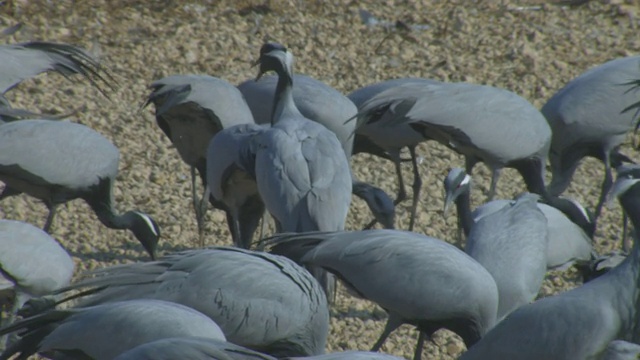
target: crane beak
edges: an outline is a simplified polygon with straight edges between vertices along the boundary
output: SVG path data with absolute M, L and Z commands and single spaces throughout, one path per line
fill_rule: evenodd
M 443 211 L 443 216 L 446 217 L 448 213 L 452 203 L 453 203 L 453 199 L 451 194 L 449 193 L 447 193 L 445 199 Z
M 253 62 L 251 67 L 253 68 L 261 64 L 261 60 L 260 58 Z M 259 71 L 259 72 L 254 81 L 258 81 L 263 75 L 264 73 L 261 68 Z

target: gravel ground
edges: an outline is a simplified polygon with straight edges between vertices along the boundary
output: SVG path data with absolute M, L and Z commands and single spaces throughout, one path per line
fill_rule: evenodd
M 65 42 L 84 46 L 100 57 L 119 82 L 119 89 L 107 99 L 84 81 L 70 82 L 58 75 L 42 76 L 21 85 L 7 96 L 17 106 L 45 112 L 61 113 L 80 108 L 73 120 L 90 126 L 111 139 L 121 150 L 120 173 L 116 184 L 115 197 L 119 210 L 139 209 L 151 214 L 162 227 L 161 253 L 197 246 L 197 229 L 191 204 L 189 171 L 156 124 L 151 109 L 139 110 L 151 81 L 172 74 L 199 73 L 217 76 L 235 84 L 255 76 L 256 69 L 250 67 L 264 39 L 276 40 L 288 46 L 297 57 L 295 71 L 315 77 L 346 93 L 370 83 L 396 77 L 424 77 L 447 81 L 466 81 L 502 87 L 522 95 L 538 107 L 566 82 L 591 67 L 616 57 L 639 53 L 638 26 L 640 1 L 574 1 L 580 6 L 558 1 L 414 1 L 410 0 L 326 1 L 252 1 L 212 0 L 190 1 L 166 0 L 151 1 L 107 0 L 78 1 L 11 0 L 0 2 L 0 26 L 6 27 L 22 21 L 26 26 L 18 33 L 1 41 L 8 43 L 33 40 Z M 51 232 L 75 258 L 79 271 L 119 263 L 149 259 L 129 232 L 105 229 L 83 201 L 76 201 L 60 207 Z M 449 167 L 464 165 L 462 158 L 441 146 L 431 143 L 421 146 L 424 199 L 420 203 L 416 231 L 450 241 L 455 239 L 455 214 L 442 218 L 443 194 L 441 182 Z M 382 330 L 386 316 L 382 309 L 342 293 L 334 309 L 328 351 L 370 348 Z M 567 193 L 591 208 L 596 202 L 603 173 L 601 163 L 585 160 Z M 385 160 L 358 155 L 352 165 L 360 177 L 394 194 L 396 187 L 393 165 Z M 1 202 L 0 218 L 20 219 L 42 226 L 46 216 L 44 205 L 23 195 Z M 607 252 L 619 246 L 621 216 L 618 204 L 604 210 L 596 238 L 598 252 Z M 455 359 L 465 348 L 458 336 L 440 330 L 425 350 L 428 358 Z M 391 336 L 383 348 L 384 352 L 411 358 L 417 334 L 410 326 L 404 326 Z M 210 211 L 207 216 L 207 245 L 231 243 L 222 212 Z M 367 27 L 361 23 L 358 10 L 364 8 L 380 20 L 427 26 L 404 35 L 381 26 Z M 576 272 L 551 273 L 543 288 L 542 297 L 577 286 Z M 511 197 L 525 188 L 514 170 L 505 170 L 498 186 L 498 197 Z M 473 202 L 482 203 L 489 185 L 489 172 L 481 164 L 474 175 Z M 371 217 L 363 202 L 355 198 L 348 221 L 348 229 L 360 229 Z M 398 207 L 397 228 L 407 227 L 409 202 Z M 637 151 L 629 146 L 622 151 L 639 161 Z M 387 34 L 389 39 L 378 47 Z

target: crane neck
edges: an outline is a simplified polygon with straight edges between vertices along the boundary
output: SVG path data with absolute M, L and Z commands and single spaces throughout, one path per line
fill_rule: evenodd
M 462 228 L 464 235 L 468 238 L 470 232 L 473 225 L 473 219 L 472 212 L 470 204 L 470 193 L 468 188 L 467 190 L 463 192 L 456 198 L 455 202 L 458 215 L 458 226 Z
M 278 80 L 274 97 L 274 104 L 271 116 L 271 125 L 276 124 L 281 118 L 292 116 L 302 116 L 295 104 L 293 97 L 293 78 L 291 73 L 285 69 L 281 69 L 280 71 L 277 71 L 278 76 Z
M 134 220 L 133 214 L 127 213 L 121 215 L 115 212 L 114 206 L 113 189 L 113 183 L 111 179 L 107 178 L 102 178 L 99 182 L 88 194 L 90 195 L 83 197 L 96 214 L 101 223 L 110 228 L 115 229 L 129 229 L 133 226 Z

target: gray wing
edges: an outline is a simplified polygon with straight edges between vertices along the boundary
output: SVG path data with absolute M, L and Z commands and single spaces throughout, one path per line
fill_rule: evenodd
M 591 259 L 592 245 L 592 241 L 579 226 L 573 222 L 563 213 L 557 209 L 548 205 L 542 203 L 538 203 L 538 207 L 542 212 L 547 220 L 548 236 L 548 245 L 546 255 L 547 269 L 563 268 L 576 261 L 587 261 Z M 484 217 L 498 211 L 508 205 L 514 202 L 510 200 L 495 200 L 484 204 L 475 209 L 472 215 L 475 223 Z
M 41 296 L 46 295 L 58 288 L 69 285 L 74 269 L 74 262 L 68 253 L 48 234 L 32 225 L 18 221 L 8 220 L 0 220 L 0 276 L 8 275 L 11 281 L 15 281 L 17 287 L 31 296 Z
M 101 178 L 115 178 L 118 171 L 119 151 L 111 142 L 97 132 L 86 126 L 66 121 L 34 120 L 23 120 L 0 125 L 0 177 L 14 177 L 30 183 L 45 186 L 53 184 L 69 188 L 78 189 L 97 184 Z
M 246 173 L 252 178 L 253 186 L 255 186 L 254 170 L 255 166 L 251 158 L 255 154 L 246 152 L 251 152 L 250 147 L 254 137 L 266 131 L 269 127 L 253 124 L 241 124 L 224 129 L 215 135 L 210 142 L 207 151 L 207 183 L 210 188 L 212 196 L 217 200 L 221 201 L 225 199 L 227 190 L 233 191 L 226 182 L 238 171 Z M 257 187 L 254 192 L 257 193 Z
M 369 139 L 375 144 L 386 150 L 395 149 L 405 146 L 410 146 L 415 145 L 425 140 L 424 136 L 415 130 L 408 124 L 397 124 L 392 127 L 388 126 L 388 119 L 393 119 L 396 115 L 395 109 L 382 107 L 365 121 L 359 121 L 356 131 L 357 136 L 363 136 Z M 435 84 L 440 82 L 434 80 L 418 78 L 401 78 L 372 84 L 351 92 L 348 96 L 356 105 L 360 111 L 363 105 L 369 100 L 380 93 L 390 88 L 404 84 Z
M 43 72 L 54 71 L 68 77 L 74 74 L 79 74 L 85 77 L 102 92 L 106 91 L 99 83 L 106 84 L 108 88 L 113 88 L 113 79 L 98 62 L 99 61 L 82 49 L 71 45 L 46 42 L 31 42 L 19 44 L 0 45 L 0 93 L 4 94 L 20 82 L 35 76 Z
M 195 165 L 196 161 L 204 161 L 207 146 L 212 136 L 222 129 L 239 124 L 254 123 L 252 115 L 241 93 L 235 87 L 224 80 L 215 77 L 204 75 L 174 75 L 153 82 L 151 86 L 152 92 L 143 105 L 144 107 L 152 103 L 156 106 L 156 119 L 159 126 L 175 146 L 185 162 L 191 165 Z
M 189 360 L 275 360 L 275 358 L 228 342 L 206 338 L 198 337 L 183 337 L 179 338 L 168 338 L 155 341 L 138 346 L 116 357 L 114 360 L 174 360 L 178 359 Z
M 390 88 L 401 85 L 414 83 L 417 84 L 436 84 L 441 82 L 435 80 L 420 78 L 400 78 L 398 79 L 394 79 L 372 84 L 355 90 L 346 96 L 360 109 L 369 99 Z
M 582 262 L 590 260 L 593 249 L 591 240 L 580 227 L 570 220 L 564 213 L 553 207 L 539 203 L 538 206 L 545 216 L 547 220 L 549 240 L 547 251 L 547 268 L 550 269 L 561 267 L 561 268 L 578 261 Z
M 393 111 L 396 115 L 387 120 L 390 126 L 407 123 L 419 130 L 427 137 L 438 141 L 464 154 L 476 154 L 482 158 L 490 158 L 494 161 L 502 163 L 534 156 L 545 157 L 551 140 L 551 131 L 544 117 L 536 108 L 523 98 L 509 91 L 488 86 L 463 83 L 407 83 L 383 91 L 366 102 L 359 110 L 359 123 L 366 123 L 382 111 Z
M 608 135 L 623 135 L 633 128 L 635 111 L 622 112 L 623 109 L 637 101 L 638 95 L 637 91 L 628 91 L 630 87 L 623 85 L 633 80 L 640 78 L 640 56 L 633 56 L 614 60 L 593 68 L 572 80 L 548 100 L 541 110 L 550 124 L 554 134 L 561 134 L 561 136 L 554 136 L 552 148 L 557 149 L 562 149 L 578 141 L 588 142 L 595 140 L 601 141 L 602 137 Z
M 319 354 L 323 350 L 326 342 L 329 318 L 326 298 L 316 280 L 305 270 L 288 259 L 279 256 L 228 247 L 217 247 L 208 249 L 188 251 L 167 256 L 159 261 L 106 268 L 97 273 L 98 277 L 74 285 L 70 288 L 98 288 L 107 287 L 85 301 L 85 305 L 97 304 L 105 302 L 141 298 L 151 298 L 179 303 L 193 308 L 212 318 L 223 330 L 228 340 L 237 344 L 268 352 L 282 351 L 284 356 Z
M 70 352 L 81 353 L 93 359 L 100 360 L 112 359 L 117 355 L 141 344 L 164 338 L 187 336 L 198 336 L 221 340 L 225 338 L 220 328 L 211 319 L 192 309 L 175 303 L 153 300 L 134 300 L 105 304 L 87 308 L 66 310 L 55 310 L 19 321 L 4 329 L 15 330 L 27 328 L 28 332 L 18 340 L 18 350 L 37 343 L 37 348 L 28 350 L 40 352 L 54 351 L 61 353 Z M 12 353 L 12 347 L 7 352 Z
M 282 120 L 259 137 L 259 149 L 256 155 L 256 176 L 258 188 L 267 208 L 271 213 L 283 226 L 283 231 L 293 231 L 297 232 L 318 230 L 331 231 L 343 229 L 351 199 L 352 183 L 350 170 L 348 162 L 335 135 L 322 126 L 310 121 Z
M 295 74 L 293 82 L 293 96 L 295 104 L 299 111 L 307 118 L 323 125 L 334 133 L 340 142 L 347 157 L 351 156 L 353 144 L 352 134 L 355 128 L 355 122 L 345 122 L 356 115 L 357 109 L 351 101 L 338 91 L 322 82 L 308 76 Z M 265 76 L 258 81 L 248 80 L 237 86 L 243 94 L 253 114 L 256 123 L 263 124 L 270 123 L 277 78 L 276 76 Z
M 498 315 L 499 320 L 521 305 L 531 302 L 536 296 L 542 284 L 546 270 L 546 256 L 548 237 L 547 220 L 537 206 L 538 195 L 526 194 L 519 197 L 514 204 L 505 206 L 496 212 L 485 216 L 475 223 L 470 232 L 465 251 L 486 268 L 496 281 L 500 297 Z

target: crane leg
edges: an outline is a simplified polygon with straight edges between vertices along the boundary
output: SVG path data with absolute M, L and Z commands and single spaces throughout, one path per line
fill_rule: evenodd
M 190 169 L 191 175 L 192 199 L 198 230 L 200 247 L 204 247 L 204 216 L 206 212 L 206 203 L 208 199 L 208 193 L 206 188 L 205 193 L 201 199 L 198 198 L 196 187 L 196 170 L 195 166 L 191 166 Z
M 410 146 L 409 151 L 411 156 L 413 169 L 414 181 L 412 186 L 413 192 L 413 198 L 411 210 L 411 214 L 409 227 L 409 231 L 413 231 L 417 210 L 418 205 L 420 197 L 420 193 L 422 185 L 422 181 L 419 172 L 416 153 L 416 146 Z
M 389 313 L 389 317 L 382 333 L 379 338 L 373 346 L 371 350 L 372 352 L 376 352 L 380 350 L 385 341 L 391 333 L 399 327 L 402 323 L 400 319 L 393 315 Z
M 57 204 L 47 204 L 48 210 L 49 208 L 49 213 L 46 220 L 43 230 L 49 234 L 50 230 L 55 214 L 57 208 Z
M 427 336 L 423 331 L 419 331 L 419 333 L 415 351 L 414 355 L 413 360 L 421 360 L 422 352 L 425 340 Z
M 625 253 L 629 253 L 630 249 L 630 248 L 629 244 L 627 240 L 628 230 L 628 219 L 627 215 L 623 211 L 623 223 L 622 244 L 622 248 Z
M 24 304 L 28 299 L 28 296 L 20 293 L 16 293 L 13 302 L 12 306 L 7 317 L 1 319 L 0 326 L 4 327 L 13 323 L 15 319 L 18 312 Z M 4 351 L 8 347 L 12 345 L 18 338 L 18 334 L 14 332 L 5 335 L 0 338 L 0 351 Z
M 398 159 L 394 159 L 393 161 L 395 166 L 396 173 L 398 180 L 398 191 L 396 199 L 394 201 L 394 205 L 396 205 L 405 200 L 407 197 L 404 181 L 402 174 L 401 163 Z
M 613 184 L 613 178 L 611 168 L 611 163 L 609 154 L 608 153 L 603 157 L 603 161 L 605 165 L 605 177 L 602 184 L 601 189 L 601 193 L 595 210 L 594 217 L 594 222 L 596 222 L 599 217 L 605 201 L 610 190 Z
M 496 169 L 492 169 L 492 174 L 490 187 L 487 201 L 492 201 L 495 196 L 496 191 L 497 183 L 501 174 L 501 169 L 497 168 Z

